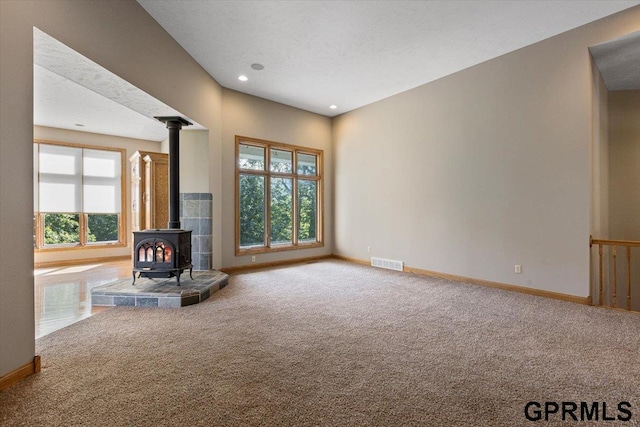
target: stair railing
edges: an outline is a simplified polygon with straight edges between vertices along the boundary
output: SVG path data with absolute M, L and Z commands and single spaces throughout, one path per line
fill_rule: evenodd
M 627 310 L 632 310 L 632 292 L 634 296 L 640 289 L 640 277 L 637 277 L 632 274 L 632 248 L 640 247 L 640 241 L 614 240 L 594 239 L 591 235 L 590 240 L 590 249 L 594 246 L 598 247 L 598 262 L 593 264 L 594 273 L 592 277 L 597 277 L 597 283 L 598 299 L 594 304 L 603 306 L 607 306 L 605 299 L 605 292 L 610 294 L 611 304 L 610 306 L 614 308 L 623 308 Z M 623 286 L 626 291 L 626 300 L 622 307 L 618 307 L 618 281 Z M 622 276 L 618 278 L 619 268 L 619 261 L 623 267 L 626 263 L 626 275 L 624 270 Z

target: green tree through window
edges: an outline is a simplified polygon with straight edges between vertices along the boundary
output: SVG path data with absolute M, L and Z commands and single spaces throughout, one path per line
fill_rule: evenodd
M 118 240 L 118 216 L 114 214 L 88 214 L 88 242 L 112 242 Z
M 265 196 L 264 177 L 259 176 L 240 174 L 240 224 L 241 236 L 240 238 L 241 246 L 249 246 L 264 245 L 265 216 L 264 201 Z
M 79 243 L 80 239 L 79 214 L 45 214 L 44 241 L 46 245 L 64 244 Z
M 289 178 L 281 178 L 271 177 L 271 240 L 272 244 L 278 244 L 291 243 L 293 238 L 292 226 L 293 198 L 293 180 Z

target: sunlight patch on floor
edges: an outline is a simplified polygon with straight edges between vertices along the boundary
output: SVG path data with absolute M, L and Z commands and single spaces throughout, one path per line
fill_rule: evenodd
M 92 264 L 88 265 L 85 265 L 69 267 L 57 269 L 56 270 L 49 273 L 47 273 L 51 275 L 64 274 L 70 274 L 81 273 L 92 269 L 101 266 L 101 264 Z
M 42 268 L 38 269 L 35 269 L 34 271 L 34 275 L 35 277 L 43 275 L 46 275 L 59 269 L 57 268 Z
M 35 328 L 36 339 L 65 327 L 105 309 L 104 307 L 91 307 L 91 291 L 93 287 L 131 277 L 131 266 L 130 261 L 119 261 L 62 267 L 34 269 Z

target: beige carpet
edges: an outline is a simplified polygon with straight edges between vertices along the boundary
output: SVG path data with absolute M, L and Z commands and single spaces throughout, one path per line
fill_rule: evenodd
M 631 402 L 631 422 L 599 422 L 603 425 L 637 426 L 640 418 L 640 316 L 410 274 L 386 271 L 333 260 L 233 275 L 228 286 L 201 304 L 175 309 L 116 307 L 37 340 L 37 351 L 42 357 L 42 372 L 0 394 L 0 426 L 388 426 L 491 426 L 548 425 L 544 421 L 535 423 L 524 418 L 524 405 L 529 401 L 607 402 L 608 415 L 620 415 L 616 407 L 621 400 Z M 564 425 L 600 425 L 590 421 Z M 549 424 L 562 425 L 558 414 Z

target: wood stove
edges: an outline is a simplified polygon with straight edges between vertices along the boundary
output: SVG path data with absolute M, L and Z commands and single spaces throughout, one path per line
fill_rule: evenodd
M 133 284 L 135 284 L 136 272 L 141 277 L 159 278 L 163 277 L 168 278 L 176 276 L 178 286 L 180 283 L 180 275 L 188 268 L 192 280 L 191 245 L 191 230 L 173 229 L 154 229 L 134 232 L 134 255 Z
M 181 117 L 170 116 L 172 117 L 155 117 L 165 123 L 169 131 L 169 221 L 167 229 L 151 229 L 134 232 L 133 277 L 134 286 L 137 272 L 139 277 L 164 278 L 176 277 L 178 287 L 180 283 L 180 275 L 188 268 L 192 280 L 191 245 L 191 230 L 184 230 L 180 228 L 179 213 L 179 132 L 183 125 L 193 124 Z

